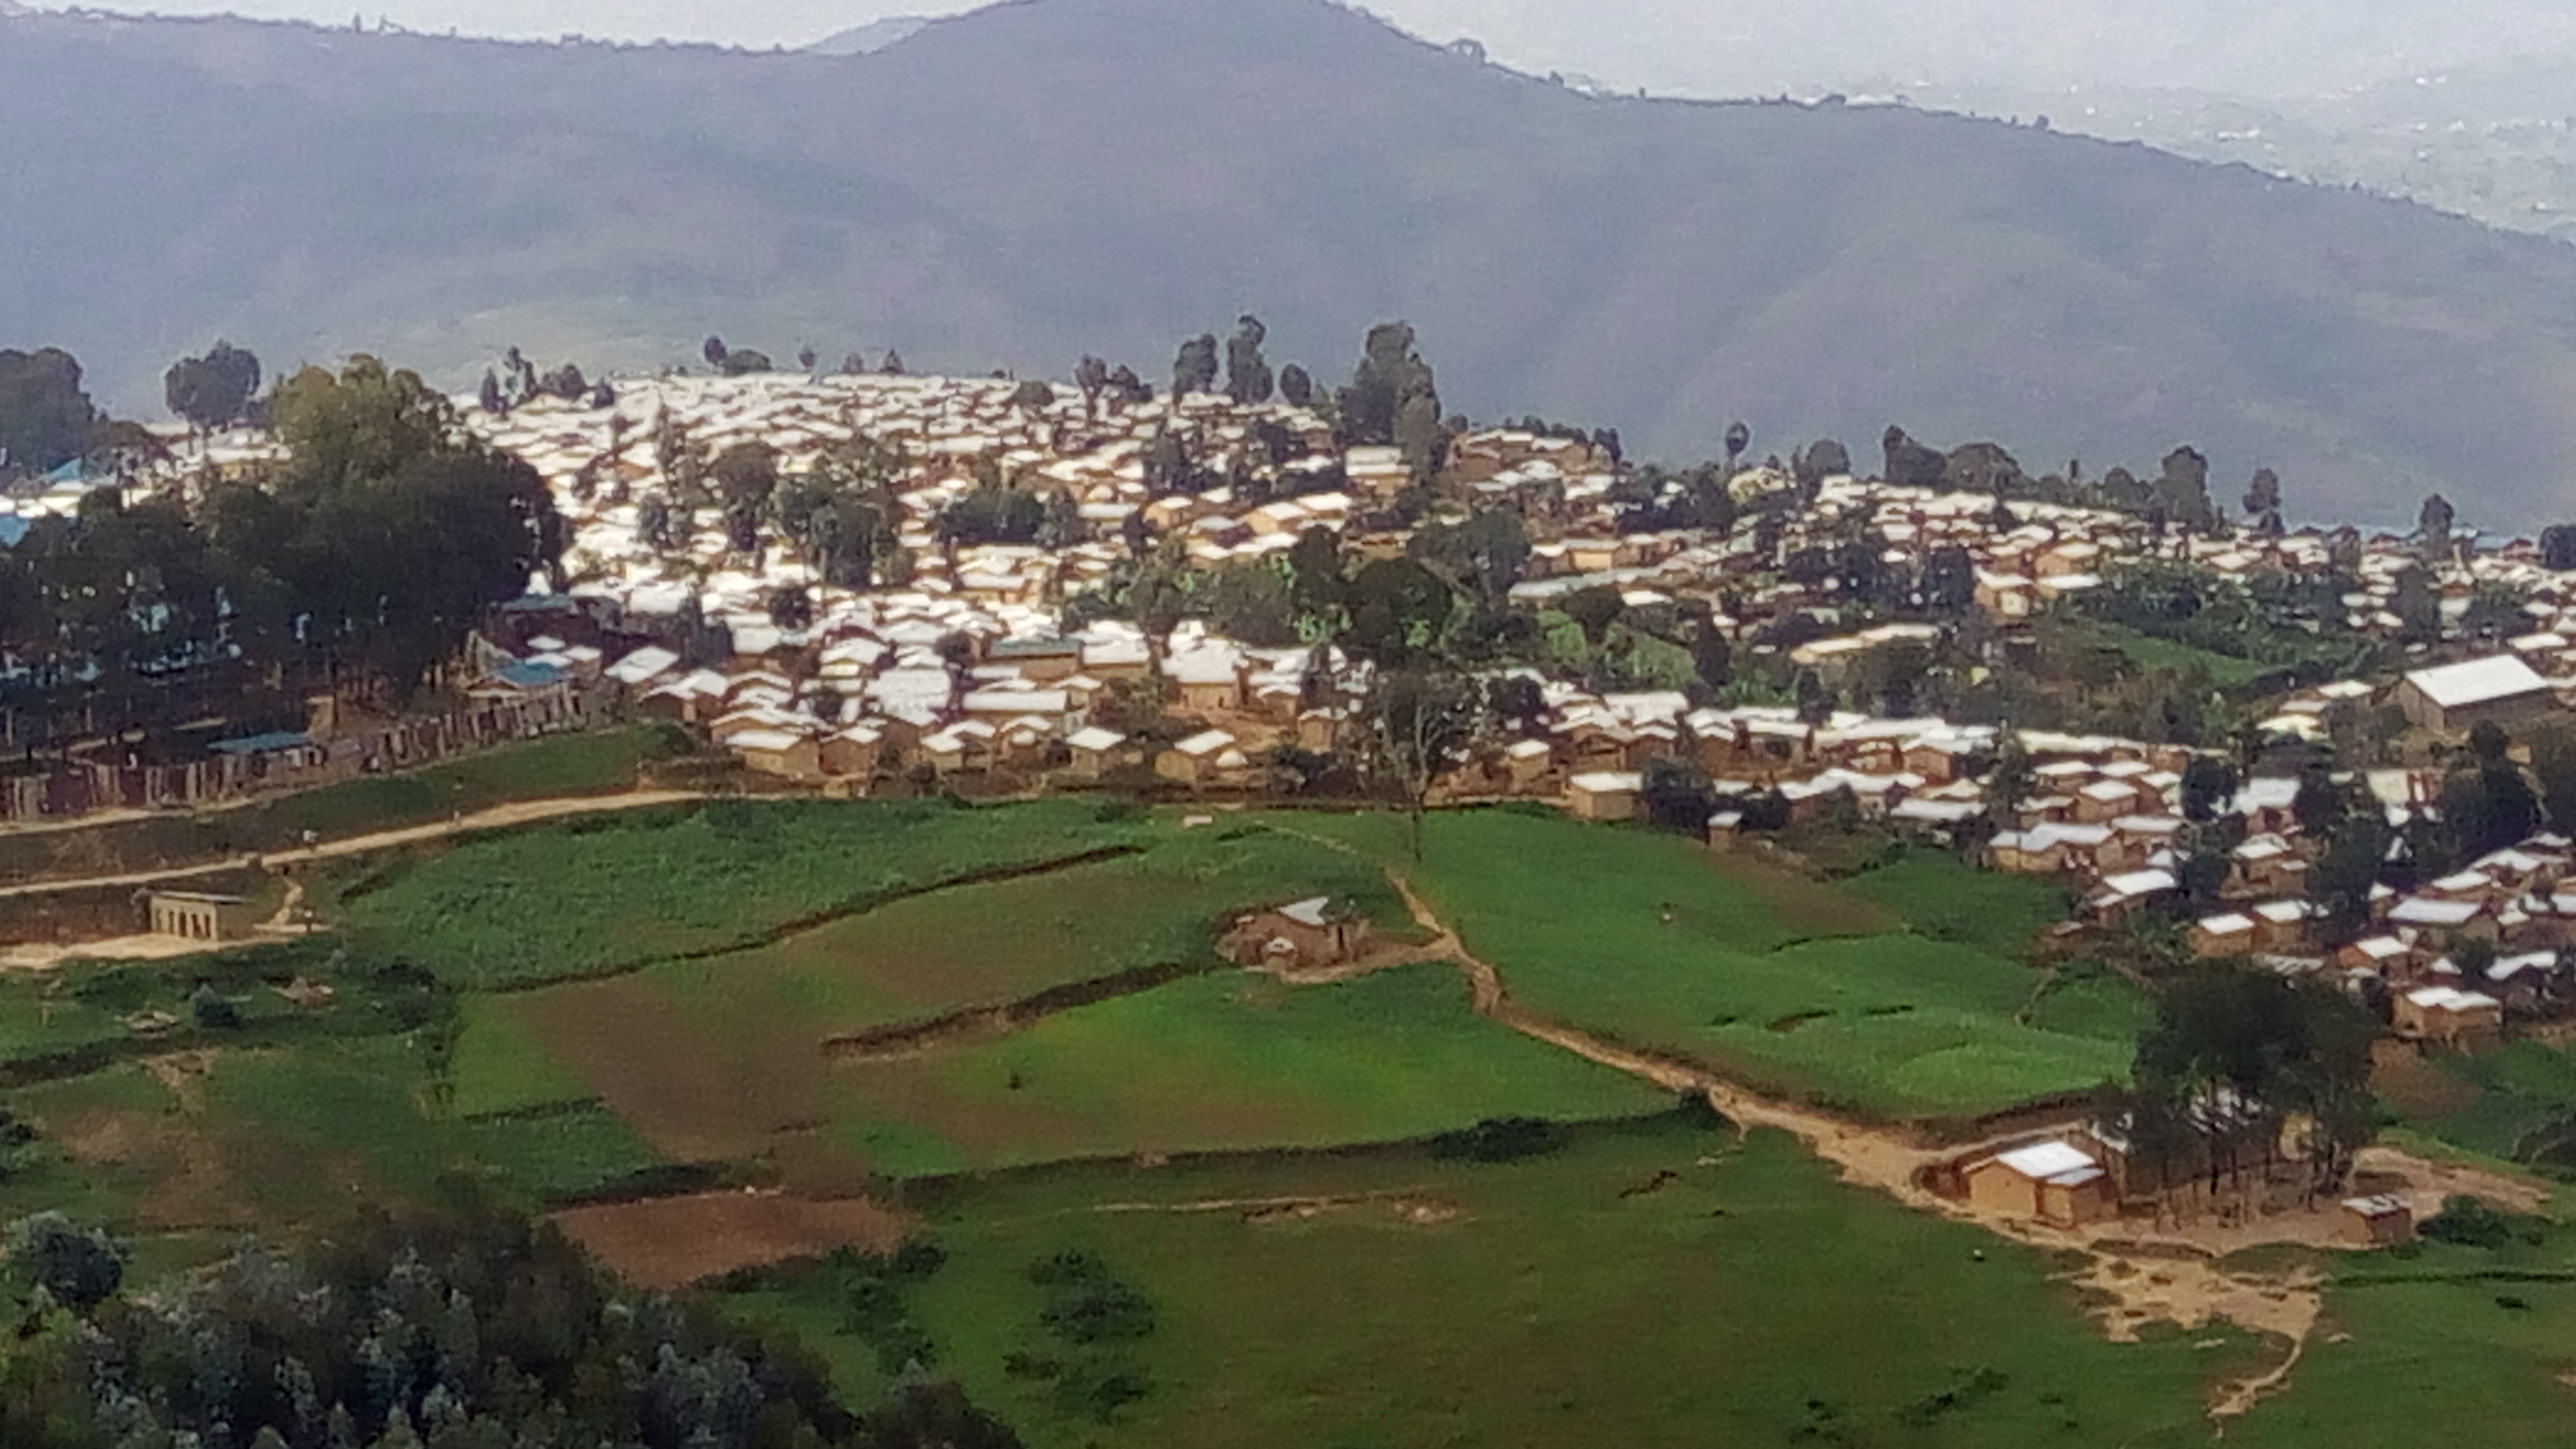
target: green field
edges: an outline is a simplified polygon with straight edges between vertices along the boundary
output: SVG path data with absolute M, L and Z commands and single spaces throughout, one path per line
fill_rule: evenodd
M 1506 810 L 1433 816 L 1422 862 L 1407 861 L 1377 818 L 1315 818 L 1306 828 L 1335 831 L 1406 871 L 1472 950 L 1499 969 L 1515 1001 L 1543 1015 L 1649 1049 L 1701 1061 L 1750 1083 L 1888 1117 L 1955 1118 L 2124 1078 L 2134 1049 L 2134 1015 L 2114 1005 L 2127 988 L 2110 981 L 2088 984 L 2085 1009 L 2047 1012 L 2042 975 L 2016 958 L 2036 927 L 2057 918 L 2063 901 L 2045 885 L 1974 871 L 1948 857 L 1920 852 L 1835 887 L 1897 914 L 1911 930 L 1822 936 L 1795 928 L 1757 891 L 1680 837 Z
M 892 1055 L 826 1056 L 826 1043 L 1160 968 L 1213 972 L 1215 935 L 1243 909 L 1324 894 L 1356 908 L 1391 949 L 1418 935 L 1383 873 L 1348 852 L 1259 826 L 1141 832 L 1137 854 L 906 898 L 761 947 L 525 992 L 467 998 L 453 1069 L 453 1102 L 467 1116 L 601 1099 L 673 1161 L 706 1162 L 764 1157 L 815 1132 L 872 1170 L 902 1176 L 1101 1155 L 1391 1140 L 1467 1126 L 1488 1115 L 1582 1117 L 1652 1110 L 1659 1094 L 1476 1019 L 1453 966 L 1421 965 L 1334 987 L 1289 989 L 1229 969 L 1060 1011 L 1001 1037 L 978 1031 Z
M 668 731 L 658 726 L 554 737 L 494 749 L 419 771 L 357 780 L 224 809 L 130 820 L 85 829 L 0 833 L 0 879 L 17 880 L 121 874 L 291 849 L 308 830 L 330 839 L 434 822 L 520 800 L 613 794 L 634 788 L 642 766 L 670 755 L 675 745 Z
M 2576 1371 L 2576 1234 L 2562 1205 L 2544 1242 L 2487 1248 L 2428 1242 L 2393 1253 L 2338 1259 L 2324 1316 L 2288 1392 L 2262 1406 L 2227 1439 L 2256 1449 L 2299 1449 L 2321 1443 L 2388 1449 L 2456 1441 L 2530 1449 L 2569 1444 Z
M 337 915 L 354 942 L 376 954 L 410 960 L 462 987 L 491 988 L 613 973 L 684 954 L 746 946 L 791 923 L 857 910 L 898 894 L 980 872 L 1059 860 L 1130 841 L 1135 828 L 1100 824 L 1092 806 L 1072 802 L 974 811 L 941 803 L 723 802 L 683 812 L 611 817 L 472 840 L 354 886 L 337 902 Z
M 2239 658 L 2155 636 L 2108 621 L 2067 619 L 2065 626 L 2080 640 L 2117 651 L 2143 668 L 2202 673 L 2213 686 L 2231 689 L 2283 672 L 2285 666 Z
M 1390 935 L 1411 934 L 1400 900 L 1376 867 L 1275 831 L 1254 829 L 1159 832 L 1142 853 L 1041 875 L 912 897 L 747 952 L 648 967 L 641 977 L 689 1010 L 758 1016 L 817 1040 L 929 1019 L 970 1007 L 1013 1002 L 1064 986 L 1172 963 L 1208 963 L 1217 929 L 1246 909 L 1320 895 L 1347 904 Z
M 934 1212 L 932 1230 L 949 1262 L 907 1297 L 943 1371 L 1012 1419 L 1034 1449 L 1302 1449 L 1339 1445 L 1880 1445 L 2205 1444 L 2202 1392 L 2258 1353 L 2229 1330 L 2118 1347 L 2103 1339 L 2042 1255 L 1839 1184 L 1786 1137 L 1702 1132 L 1666 1121 L 1584 1133 L 1552 1156 L 1482 1166 L 1408 1153 L 1339 1160 L 1280 1158 L 1131 1173 L 1094 1168 L 964 1186 Z M 1028 1265 L 1067 1250 L 1089 1251 L 1152 1302 L 1155 1331 L 1140 1340 L 1085 1347 L 1043 1330 Z M 741 1296 L 739 1307 L 828 1339 L 854 1393 L 875 1392 L 882 1373 L 847 1335 L 838 1283 L 826 1271 Z M 1069 1404 L 1062 1383 L 1008 1372 L 1014 1353 L 1094 1373 L 1104 1360 L 1138 1374 L 1152 1390 L 1105 1423 Z
M 1483 1119 L 1517 1116 L 1571 1120 L 1637 1115 L 1669 1106 L 1666 1093 L 1475 1017 L 1463 979 L 1448 965 L 1426 964 L 1385 971 L 1341 985 L 1296 987 L 1235 975 L 1202 977 L 1054 1016 L 1020 1033 L 974 1045 L 844 1065 L 841 1096 L 869 1162 L 893 1176 L 1015 1166 L 1070 1158 L 1396 1141 L 1468 1127 Z
M 1419 1445 L 1803 1445 L 1938 1449 L 2055 1444 L 2205 1445 L 2210 1388 L 2278 1360 L 2280 1348 L 2224 1326 L 2110 1344 L 2049 1256 L 1843 1184 L 1788 1139 L 1684 1117 L 1664 1093 L 1477 1016 L 1455 964 L 1415 959 L 1334 985 L 1293 987 L 1216 962 L 1213 937 L 1241 910 L 1324 893 L 1369 917 L 1392 963 L 1425 943 L 1383 870 L 1406 876 L 1529 1010 L 1804 1094 L 1894 1116 L 1954 1117 L 2083 1087 L 2124 1070 L 2147 1004 L 2121 977 L 2077 961 L 2046 972 L 2017 958 L 2062 904 L 2047 889 L 1916 852 L 1842 882 L 1716 859 L 1675 837 L 1510 811 L 1434 816 L 1420 863 L 1388 816 L 1250 815 L 1192 831 L 1063 802 L 1033 807 L 748 804 L 539 830 L 436 848 L 344 878 L 349 936 L 180 962 L 72 967 L 56 982 L 0 977 L 0 1066 L 40 1075 L 0 1097 L 42 1132 L 0 1170 L 0 1217 L 58 1206 L 137 1236 L 137 1275 L 195 1267 L 246 1231 L 293 1235 L 368 1203 L 440 1197 L 468 1179 L 532 1208 L 776 1186 L 812 1198 L 870 1191 L 921 1213 L 946 1260 L 893 1291 L 853 1260 L 775 1271 L 724 1296 L 733 1311 L 795 1327 L 865 1403 L 916 1357 L 1013 1421 L 1033 1449 L 1383 1449 Z M 2576 1232 L 2537 1242 L 2327 1259 L 2326 1321 L 2287 1388 L 2225 1434 L 2230 1444 L 2398 1449 L 2454 1435 L 2503 1446 L 2560 1445 L 2576 1389 Z M 2426 1065 L 2458 1098 L 2423 1127 L 2474 1151 L 2535 1158 L 2576 1112 L 2569 1056 L 2525 1046 Z M 119 1019 L 145 1008 L 180 1014 L 201 978 L 241 1005 L 243 1025 L 136 1038 Z M 965 1014 L 1107 979 L 1117 988 L 1003 1021 Z M 328 1008 L 295 1007 L 271 988 L 299 977 L 337 990 Z M 955 882 L 992 864 L 1048 863 L 1007 879 Z M 1468 1133 L 1505 1117 L 1561 1125 Z
M 664 1165 L 659 1155 L 619 1118 L 594 1104 L 576 1104 L 567 1108 L 471 1121 L 463 1125 L 460 1144 L 463 1155 L 488 1172 L 504 1190 L 527 1201 L 546 1204 L 649 1185 L 647 1179 Z
M 2566 1173 L 2576 1170 L 2576 1053 L 2524 1040 L 2490 1053 L 2439 1057 L 2437 1067 L 2471 1087 L 2474 1099 L 2461 1110 L 2418 1124 L 2441 1139 L 2483 1155 Z

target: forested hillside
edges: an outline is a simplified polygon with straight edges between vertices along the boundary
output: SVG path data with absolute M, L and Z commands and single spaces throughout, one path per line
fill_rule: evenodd
M 1708 456 L 1731 419 L 1753 424 L 1756 456 L 1817 435 L 1872 439 L 1892 420 L 1937 441 L 2003 437 L 2046 464 L 2149 465 L 2179 441 L 2200 445 L 2223 477 L 2275 466 L 2308 516 L 2399 522 L 2435 487 L 2484 524 L 2534 522 L 2566 499 L 2562 462 L 2576 453 L 2576 252 L 2399 205 L 2030 129 L 1890 110 L 1596 100 L 1424 45 L 1320 0 L 1030 0 L 936 25 L 873 56 L 757 55 L 674 48 L 536 47 L 220 22 L 9 19 L 0 72 L 14 120 L 0 135 L 0 341 L 73 349 L 114 407 L 151 407 L 165 364 L 222 333 L 283 365 L 366 348 L 463 386 L 507 343 L 601 367 L 682 363 L 710 331 L 781 357 L 899 348 L 915 368 L 1062 372 L 1101 349 L 1159 379 L 1175 343 L 1252 310 L 1283 321 L 1270 350 L 1338 377 L 1367 325 L 1400 314 L 1416 324 L 1451 405 L 1482 416 L 1535 412 L 1618 426 L 1635 452 Z

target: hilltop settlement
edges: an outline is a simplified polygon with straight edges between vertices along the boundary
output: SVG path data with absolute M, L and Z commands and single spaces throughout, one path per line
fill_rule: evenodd
M 1831 439 L 1758 458 L 1741 423 L 1718 459 L 1679 469 L 1626 458 L 1616 435 L 1532 420 L 1487 427 L 1444 415 L 1411 328 L 1374 331 L 1348 388 L 1272 370 L 1254 319 L 1184 345 L 1167 389 L 1088 357 L 1072 382 L 906 376 L 898 360 L 791 371 L 709 339 L 706 370 L 595 382 L 511 357 L 474 398 L 444 399 L 370 361 L 287 380 L 252 427 L 248 400 L 72 460 L 7 501 L 13 598 L 61 601 L 104 548 L 202 547 L 203 599 L 178 600 L 175 564 L 139 572 L 117 628 L 11 617 L 7 725 L 22 764 L 0 784 L 0 820 L 35 822 L 206 804 L 402 769 L 489 743 L 640 718 L 667 720 L 736 761 L 751 789 L 841 798 L 951 795 L 980 801 L 1087 791 L 1186 802 L 1430 809 L 1521 800 L 1834 872 L 1910 841 L 2067 888 L 2068 917 L 2034 949 L 2142 973 L 2199 958 L 2329 982 L 2372 1007 L 2395 1037 L 2447 1048 L 2487 1045 L 2576 1009 L 2576 732 L 2576 529 L 2503 539 L 2463 528 L 2437 497 L 2411 537 L 2285 525 L 2282 480 L 2257 471 L 2231 511 L 2198 452 L 2179 447 L 2152 473 L 2030 470 L 1994 443 L 1937 451 L 1891 427 L 1871 471 Z M 243 499 L 327 494 L 315 465 L 409 429 L 499 477 L 518 551 L 473 566 L 508 585 L 440 605 L 443 635 L 382 643 L 360 605 L 334 638 L 308 604 L 261 622 L 226 544 L 265 523 Z M 2039 1184 L 2084 1175 L 2116 1131 L 2003 1163 Z M 462 557 L 434 506 L 387 547 Z M 95 663 L 113 652 L 148 682 L 102 699 Z M 228 348 L 185 380 L 242 368 Z

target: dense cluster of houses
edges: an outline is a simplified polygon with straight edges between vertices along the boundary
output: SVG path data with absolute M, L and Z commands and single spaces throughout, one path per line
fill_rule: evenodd
M 702 730 L 752 769 L 818 788 L 861 794 L 899 775 L 1015 788 L 1126 776 L 1209 793 L 1269 789 L 1282 746 L 1321 753 L 1347 744 L 1367 673 L 1332 650 L 1252 648 L 1191 619 L 1164 637 L 1115 620 L 1087 622 L 1067 604 L 1115 575 L 1140 525 L 1206 566 L 1276 555 L 1319 526 L 1362 556 L 1402 551 L 1385 506 L 1414 480 L 1396 449 L 1340 447 L 1316 410 L 1198 395 L 1122 405 L 990 379 L 765 376 L 626 380 L 612 409 L 543 399 L 500 416 L 465 407 L 471 425 L 539 470 L 571 525 L 567 594 L 533 596 L 471 664 L 478 706 L 544 712 L 608 694 Z M 1549 799 L 1588 819 L 1635 817 L 1657 760 L 1688 760 L 1716 784 L 1711 838 L 1722 846 L 1766 812 L 1794 823 L 1840 812 L 1943 840 L 1976 824 L 1995 869 L 2067 880 L 2096 919 L 2116 920 L 2177 892 L 2184 750 L 2115 738 L 1798 711 L 1781 707 L 1697 708 L 1679 692 L 1598 693 L 1564 680 L 1539 680 L 1544 709 L 1458 751 L 1434 799 Z M 2152 556 L 2192 562 L 2221 575 L 2340 567 L 2358 583 L 2341 601 L 2353 628 L 2399 632 L 2399 579 L 2424 563 L 2417 541 L 2312 532 L 2197 537 L 2108 511 L 2017 500 L 2000 520 L 1992 496 L 1829 477 L 1764 540 L 1749 520 L 1730 530 L 1624 531 L 1615 501 L 1624 466 L 1596 441 L 1495 428 L 1455 439 L 1443 483 L 1451 492 L 1522 515 L 1532 547 L 1513 596 L 1536 604 L 1607 584 L 1631 607 L 1687 602 L 1739 637 L 1791 611 L 1831 607 L 1834 586 L 1785 578 L 1776 561 L 1806 545 L 1874 543 L 1891 565 L 1964 555 L 1972 605 L 2006 626 L 2101 583 L 2118 564 Z M 2465 1040 L 2546 988 L 2534 961 L 2564 944 L 2576 899 L 2557 895 L 2567 846 L 2542 838 L 2407 898 L 2375 902 L 2373 935 L 2326 961 L 2304 884 L 2312 853 L 2290 809 L 2296 782 L 2255 778 L 2226 807 L 2246 819 L 2217 912 L 2191 927 L 2196 950 L 2362 973 L 2400 993 L 2400 1025 L 2430 1039 Z M 2324 735 L 2339 708 L 2394 709 L 2417 728 L 2456 735 L 2482 719 L 2516 728 L 2563 709 L 2576 683 L 2576 596 L 2521 542 L 2440 559 L 2431 574 L 2440 611 L 2457 620 L 2480 598 L 2512 597 L 2527 621 L 2492 658 L 2429 665 L 2396 681 L 2344 680 L 2293 695 L 2266 724 L 2280 733 Z M 888 533 L 900 560 L 872 590 L 837 587 L 769 520 L 750 546 L 712 495 L 676 512 L 675 452 L 704 463 L 746 441 L 769 445 L 789 482 L 862 445 L 899 512 Z M 1049 546 L 951 544 L 938 527 L 950 505 L 996 479 L 1047 496 L 1067 521 Z M 1936 640 L 1934 625 L 1898 622 L 1796 645 L 1792 662 L 1830 680 L 1883 649 Z M 2395 821 L 2429 805 L 2439 781 L 2392 770 L 2367 782 Z M 2029 762 L 2028 793 L 1999 806 L 1985 798 L 1986 765 L 2009 743 Z M 1750 468 L 1729 481 L 1739 499 L 1797 485 L 1778 469 Z M 258 439 L 201 442 L 228 466 L 256 463 Z M 2452 948 L 2470 939 L 2492 943 L 2494 960 L 2464 973 Z M 1199 489 L 1171 486 L 1176 453 Z

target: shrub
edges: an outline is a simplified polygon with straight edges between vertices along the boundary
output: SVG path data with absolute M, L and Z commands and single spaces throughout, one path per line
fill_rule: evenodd
M 2446 1199 L 2442 1213 L 2421 1224 L 2420 1235 L 2429 1240 L 2461 1246 L 2498 1250 L 2515 1244 L 2538 1245 L 2546 1239 L 2548 1225 L 2545 1219 L 2506 1211 L 2474 1197 L 2457 1196 Z
M 1555 1124 L 1536 1118 L 1510 1117 L 1483 1120 L 1473 1127 L 1440 1135 L 1432 1141 L 1432 1151 L 1436 1157 L 1491 1163 L 1511 1162 L 1547 1155 L 1562 1146 L 1562 1133 Z

